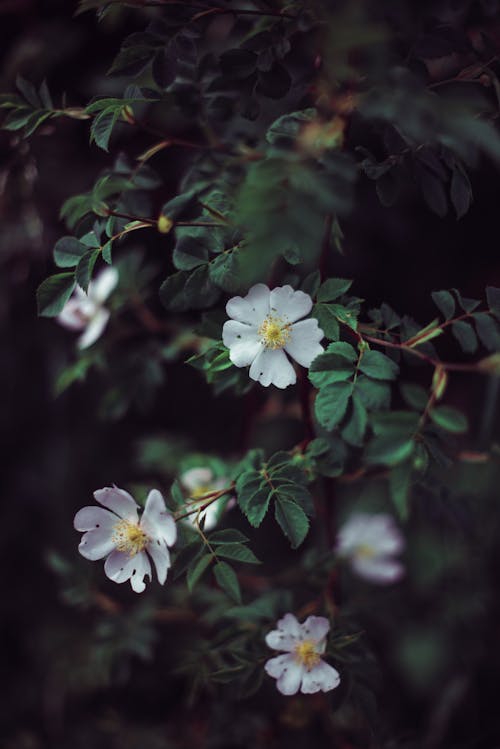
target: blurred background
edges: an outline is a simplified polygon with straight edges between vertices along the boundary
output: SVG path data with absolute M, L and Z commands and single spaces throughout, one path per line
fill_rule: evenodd
M 60 372 L 74 357 L 75 338 L 52 321 L 36 317 L 35 290 L 52 269 L 51 253 L 56 240 L 66 232 L 58 213 L 66 197 L 90 189 L 98 172 L 111 164 L 109 155 L 91 146 L 86 121 L 59 119 L 42 127 L 29 141 L 14 133 L 0 132 L 0 323 L 2 331 L 0 432 L 2 439 L 2 572 L 7 584 L 2 606 L 1 639 L 4 648 L 1 744 L 8 749 L 139 749 L 261 747 L 337 746 L 341 749 L 440 746 L 487 749 L 500 747 L 498 705 L 500 597 L 498 411 L 497 387 L 485 379 L 458 374 L 451 382 L 448 401 L 467 411 L 472 426 L 467 448 L 480 453 L 492 443 L 497 446 L 487 462 L 463 462 L 443 477 L 443 492 L 419 496 L 414 517 L 415 540 L 409 551 L 410 581 L 403 591 L 370 592 L 361 587 L 353 613 L 366 631 L 377 660 L 376 673 L 358 704 L 330 713 L 319 700 L 283 702 L 269 683 L 249 699 L 233 703 L 230 690 L 193 690 L 190 678 L 172 667 L 175 651 L 189 640 L 190 617 L 173 592 L 153 590 L 141 601 L 104 579 L 101 567 L 79 559 L 72 521 L 75 510 L 90 502 L 93 490 L 112 483 L 139 488 L 154 480 L 165 490 L 177 471 L 173 444 L 209 454 L 254 446 L 291 447 L 301 436 L 295 412 L 274 399 L 249 432 L 236 396 L 214 397 L 197 372 L 177 361 L 158 365 L 169 370 L 145 409 L 111 408 L 102 399 L 119 381 L 94 374 L 57 396 L 53 387 Z M 371 183 L 359 181 L 356 220 L 344 223 L 345 254 L 335 259 L 335 275 L 355 279 L 355 292 L 374 306 L 384 301 L 424 322 L 435 316 L 429 292 L 457 286 L 465 296 L 483 298 L 485 285 L 500 286 L 498 239 L 498 169 L 485 162 L 472 176 L 475 205 L 459 223 L 453 216 L 438 218 L 413 194 L 391 209 L 380 206 Z M 46 77 L 56 99 L 67 91 L 69 105 L 84 106 L 92 96 L 113 93 L 114 82 L 104 76 L 125 35 L 141 28 L 141 15 L 132 9 L 110 14 L 100 25 L 91 12 L 74 17 L 75 4 L 66 0 L 0 0 L 1 92 L 13 91 L 17 73 L 38 84 Z M 159 167 L 171 176 L 173 193 L 179 166 L 175 149 Z M 345 502 L 351 493 L 376 492 L 372 487 L 347 487 Z M 155 297 L 147 301 L 158 318 L 165 314 Z M 155 246 L 148 250 L 161 272 L 162 255 Z M 249 407 L 259 409 L 264 403 L 259 393 Z M 160 604 L 166 609 L 163 618 L 151 614 Z M 288 554 L 284 541 L 276 553 Z M 157 195 L 158 207 L 169 196 Z

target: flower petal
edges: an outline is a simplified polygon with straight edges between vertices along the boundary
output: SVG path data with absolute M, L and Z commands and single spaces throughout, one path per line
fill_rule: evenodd
M 131 495 L 127 492 L 115 486 L 101 489 L 94 492 L 95 499 L 102 505 L 116 513 L 119 517 L 136 522 L 138 517 L 137 512 L 137 504 Z
M 211 469 L 207 467 L 197 467 L 185 471 L 180 477 L 181 484 L 189 491 L 193 491 L 202 486 L 212 485 L 213 473 Z
M 282 619 L 277 622 L 277 628 L 266 635 L 265 640 L 267 645 L 271 648 L 276 650 L 289 651 L 294 647 L 301 638 L 301 626 L 295 616 L 288 612 Z
M 309 671 L 305 671 L 302 678 L 301 692 L 307 694 L 315 693 L 319 691 L 327 692 L 337 687 L 340 682 L 340 676 L 337 670 L 325 662 L 321 660 L 316 666 Z
M 292 325 L 290 331 L 291 335 L 284 347 L 285 351 L 301 366 L 309 368 L 312 362 L 319 354 L 323 353 L 324 349 L 319 342 L 325 335 L 314 317 L 309 319 L 300 321 Z
M 313 304 L 311 297 L 303 291 L 295 291 L 289 284 L 272 290 L 270 294 L 270 308 L 277 316 L 288 319 L 286 320 L 292 323 L 304 317 L 311 311 Z
M 277 656 L 270 659 L 266 662 L 264 667 L 267 674 L 273 678 L 279 679 L 284 671 L 291 665 L 295 662 L 293 656 L 286 654 L 281 655 Z
M 235 320 L 229 320 L 224 323 L 222 336 L 224 345 L 230 350 L 230 360 L 236 367 L 241 367 L 250 365 L 263 347 L 263 345 L 258 335 L 258 329 L 254 326 L 250 326 Z
M 120 584 L 130 579 L 132 587 L 135 592 L 141 592 L 145 589 L 144 578 L 147 574 L 151 581 L 151 566 L 146 554 L 142 551 L 131 557 L 126 553 L 115 550 L 106 558 L 104 569 L 108 578 L 117 583 Z
M 165 583 L 167 576 L 167 572 L 171 565 L 169 550 L 164 540 L 162 539 L 158 539 L 148 542 L 147 551 L 153 560 L 156 570 L 159 583 L 163 585 Z
M 399 581 L 404 575 L 404 566 L 399 562 L 388 558 L 380 557 L 368 557 L 361 556 L 352 558 L 352 566 L 354 571 L 361 577 L 373 583 L 386 584 L 390 584 Z
M 330 623 L 328 619 L 324 617 L 313 616 L 309 616 L 303 623 L 301 626 L 301 635 L 304 640 L 312 640 L 316 643 L 320 643 L 324 640 L 330 629 Z
M 284 695 L 292 695 L 297 693 L 301 684 L 303 676 L 305 671 L 304 666 L 291 657 L 290 658 L 289 662 L 277 682 L 277 689 Z
M 108 297 L 115 288 L 118 282 L 119 274 L 115 267 L 106 267 L 98 275 L 95 280 L 90 283 L 88 289 L 88 296 L 99 304 L 102 304 Z
M 113 513 L 96 506 L 87 506 L 78 511 L 73 521 L 75 530 L 84 531 L 94 530 L 98 528 L 103 528 L 111 531 L 113 527 L 118 521 L 117 516 Z
M 94 561 L 103 558 L 112 552 L 115 547 L 110 530 L 101 528 L 88 531 L 83 535 L 78 548 L 81 555 L 90 560 Z
M 84 332 L 78 340 L 78 348 L 83 349 L 89 347 L 100 337 L 108 322 L 110 315 L 110 311 L 104 308 L 99 308 L 91 318 Z
M 247 323 L 258 327 L 269 313 L 269 306 L 270 290 L 265 284 L 257 284 L 250 288 L 250 289 L 245 297 L 237 296 L 230 299 L 226 306 L 226 311 L 229 317 L 240 322 Z
M 250 368 L 249 373 L 250 378 L 261 383 L 263 386 L 267 387 L 272 384 L 281 389 L 283 389 L 296 382 L 296 375 L 295 370 L 282 349 L 271 349 L 263 348 L 254 360 Z
M 82 330 L 88 325 L 88 317 L 82 308 L 81 301 L 73 297 L 68 300 L 57 317 L 57 321 L 66 328 L 73 330 Z M 93 308 L 92 313 L 95 311 Z
M 351 553 L 355 553 L 360 546 L 369 547 L 376 553 L 387 554 L 398 553 L 404 548 L 405 542 L 401 532 L 390 515 L 382 513 L 373 515 L 366 513 L 354 513 L 340 529 L 337 539 L 337 553 L 347 556 Z
M 150 491 L 146 501 L 145 508 L 139 525 L 146 531 L 147 535 L 154 539 L 160 538 L 164 540 L 168 546 L 172 546 L 175 542 L 177 537 L 177 529 L 175 521 L 171 513 L 167 511 L 163 497 L 158 490 L 154 489 Z

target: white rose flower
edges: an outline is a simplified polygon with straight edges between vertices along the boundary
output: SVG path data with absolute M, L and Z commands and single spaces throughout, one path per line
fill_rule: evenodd
M 313 304 L 311 297 L 302 291 L 296 291 L 289 285 L 274 288 L 272 291 L 262 283 L 253 286 L 245 297 L 236 296 L 229 300 L 226 306 L 227 315 L 232 318 L 223 325 L 223 344 L 230 349 L 229 358 L 236 367 L 244 367 L 250 365 L 249 377 L 267 387 L 271 384 L 283 389 L 296 382 L 296 372 L 286 353 L 301 366 L 308 368 L 316 357 L 325 349 L 319 344 L 324 335 L 315 318 L 301 320 L 311 311 Z
M 190 500 L 196 500 L 212 492 L 216 492 L 225 488 L 231 482 L 226 477 L 215 478 L 212 470 L 208 467 L 195 467 L 184 472 L 180 477 L 181 484 L 189 494 Z M 231 507 L 235 504 L 234 497 L 227 500 L 224 496 L 210 503 L 206 509 L 199 513 L 194 512 L 186 517 L 186 521 L 196 526 L 196 518 L 200 522 L 204 517 L 204 529 L 208 531 L 216 526 L 224 509 Z M 198 506 L 203 506 L 203 501 L 197 505 L 193 504 L 193 510 Z
M 176 542 L 177 528 L 174 518 L 167 510 L 161 493 L 155 489 L 149 492 L 143 513 L 139 521 L 136 502 L 129 493 L 113 485 L 94 492 L 94 498 L 108 510 L 93 506 L 84 507 L 74 517 L 74 528 L 79 531 L 85 531 L 79 546 L 80 553 L 87 559 L 96 560 L 106 557 L 104 568 L 106 576 L 118 584 L 130 580 L 133 591 L 140 593 L 145 589 L 144 577 L 148 576 L 151 582 L 151 567 L 149 556 L 154 561 L 159 583 L 164 584 L 170 564 L 170 556 L 168 548 Z
M 271 648 L 285 653 L 267 661 L 265 668 L 267 674 L 276 679 L 278 691 L 285 695 L 295 695 L 299 690 L 303 693 L 327 692 L 337 687 L 341 681 L 338 671 L 320 658 L 326 648 L 326 637 L 330 627 L 329 620 L 323 617 L 309 616 L 301 625 L 293 614 L 287 613 L 277 624 L 277 628 L 266 635 L 266 644 Z
M 404 574 L 404 566 L 392 557 L 404 549 L 405 544 L 404 537 L 389 514 L 376 514 L 356 513 L 351 516 L 339 531 L 336 546 L 336 551 L 338 555 L 349 560 L 352 568 L 359 576 L 376 583 L 387 584 L 398 581 Z
M 78 286 L 57 317 L 60 324 L 69 329 L 84 332 L 79 338 L 77 344 L 80 349 L 88 348 L 100 337 L 108 322 L 110 315 L 109 310 L 104 307 L 104 303 L 115 288 L 118 281 L 118 271 L 113 267 L 107 267 L 100 272 L 94 281 L 90 282 L 86 293 Z

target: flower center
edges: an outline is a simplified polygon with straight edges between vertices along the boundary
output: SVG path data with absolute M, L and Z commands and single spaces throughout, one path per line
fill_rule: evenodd
M 131 558 L 144 549 L 149 540 L 147 534 L 136 524 L 127 520 L 120 520 L 113 528 L 112 540 L 115 545 L 117 550 L 123 552 L 127 552 Z
M 190 499 L 198 499 L 211 492 L 212 490 L 212 485 L 208 484 L 204 484 L 197 487 L 190 492 Z
M 286 343 L 289 339 L 291 334 L 291 324 L 286 322 L 280 317 L 270 314 L 263 321 L 258 330 L 258 334 L 262 342 L 266 348 L 275 349 L 283 348 Z
M 369 559 L 374 558 L 377 554 L 376 550 L 368 544 L 360 544 L 356 550 L 356 557 L 364 559 Z
M 294 647 L 294 657 L 299 663 L 305 666 L 307 670 L 310 670 L 320 662 L 320 656 L 316 650 L 316 643 L 310 640 L 305 640 Z

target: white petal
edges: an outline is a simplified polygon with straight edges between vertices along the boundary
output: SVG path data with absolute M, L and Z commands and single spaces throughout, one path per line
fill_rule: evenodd
M 353 570 L 361 577 L 373 583 L 388 584 L 396 582 L 402 578 L 404 574 L 404 568 L 401 563 L 388 558 L 374 557 L 353 557 L 352 562 Z
M 119 517 L 136 522 L 138 517 L 137 512 L 137 505 L 131 494 L 115 486 L 101 489 L 94 492 L 95 499 L 102 505 L 116 513 Z
M 99 528 L 104 528 L 111 530 L 118 521 L 117 516 L 113 513 L 96 506 L 89 506 L 81 509 L 75 516 L 73 523 L 76 530 L 83 531 L 93 530 Z
M 263 386 L 267 387 L 272 384 L 281 389 L 283 389 L 296 382 L 296 374 L 294 369 L 282 349 L 268 349 L 264 348 L 258 355 L 253 362 L 250 368 L 249 373 L 250 378 L 261 383 Z
M 115 550 L 107 558 L 105 564 L 105 574 L 113 581 L 120 584 L 130 579 L 132 587 L 135 592 L 142 592 L 145 587 L 143 579 L 147 574 L 151 581 L 151 566 L 146 554 L 142 551 L 131 557 L 126 553 Z
M 405 541 L 402 534 L 391 515 L 381 513 L 371 517 L 369 523 L 367 523 L 365 533 L 365 542 L 381 553 L 386 554 L 393 554 L 402 551 L 405 545 Z
M 267 674 L 273 678 L 279 679 L 287 667 L 295 662 L 293 656 L 286 654 L 281 655 L 277 656 L 270 659 L 266 662 L 264 667 Z
M 180 480 L 183 486 L 189 491 L 194 491 L 200 487 L 209 485 L 212 483 L 213 473 L 211 469 L 207 467 L 197 467 L 188 470 L 181 475 Z
M 163 497 L 159 491 L 155 489 L 150 491 L 146 501 L 145 508 L 139 525 L 145 530 L 148 536 L 155 539 L 157 538 L 164 539 L 167 545 L 171 546 L 175 543 L 177 535 L 177 529 L 175 521 L 171 513 L 167 511 Z
M 167 572 L 171 565 L 168 547 L 163 539 L 151 540 L 147 547 L 147 551 L 153 560 L 156 570 L 159 583 L 163 585 L 165 583 L 167 576 Z
M 305 670 L 303 665 L 291 658 L 288 665 L 279 678 L 277 682 L 277 689 L 284 695 L 292 695 L 297 693 L 301 684 L 303 676 Z
M 257 284 L 252 287 L 244 298 L 237 296 L 230 299 L 226 306 L 226 311 L 229 317 L 235 320 L 253 325 L 258 327 L 269 313 L 269 306 L 270 290 L 265 284 Z
M 235 366 L 241 367 L 250 365 L 263 347 L 263 345 L 258 335 L 258 331 L 256 327 L 247 325 L 234 320 L 229 320 L 224 323 L 223 330 L 223 342 L 226 347 L 230 349 L 230 359 Z
M 341 527 L 337 535 L 336 548 L 337 553 L 343 556 L 347 556 L 356 550 L 361 545 L 366 545 L 367 540 L 366 535 L 366 530 L 369 525 L 370 520 L 372 516 L 365 513 L 353 513 Z
M 88 325 L 88 316 L 83 312 L 81 302 L 75 298 L 71 298 L 66 303 L 57 317 L 57 321 L 66 328 L 73 330 L 82 330 Z
M 110 316 L 110 311 L 104 308 L 99 308 L 95 313 L 89 322 L 84 332 L 78 340 L 78 348 L 83 349 L 89 347 L 100 337 L 106 326 Z
M 301 626 L 293 614 L 287 613 L 282 619 L 277 622 L 277 629 L 272 631 L 267 634 L 265 640 L 267 645 L 273 649 L 285 651 L 291 651 L 301 637 Z
M 152 579 L 150 562 L 146 554 L 142 551 L 133 557 L 135 564 L 130 580 L 132 589 L 137 593 L 143 592 L 145 588 L 144 577 L 148 576 L 150 583 Z
M 320 663 L 309 671 L 305 671 L 302 678 L 301 692 L 306 694 L 315 693 L 319 691 L 327 692 L 337 687 L 340 682 L 340 676 L 336 669 L 321 660 Z
M 324 617 L 313 616 L 309 616 L 301 626 L 301 635 L 304 640 L 312 640 L 317 643 L 322 642 L 325 638 L 330 629 L 330 625 L 329 620 Z
M 115 288 L 118 282 L 119 275 L 117 269 L 114 267 L 106 267 L 98 275 L 95 280 L 90 283 L 88 289 L 88 296 L 99 304 L 102 304 L 108 297 Z
M 285 351 L 301 366 L 309 368 L 312 362 L 319 354 L 323 353 L 324 349 L 319 342 L 324 336 L 323 331 L 319 328 L 317 320 L 313 318 L 294 323 L 291 327 L 291 335 L 284 347 Z
M 108 555 L 114 550 L 115 546 L 112 540 L 111 530 L 100 528 L 94 530 L 90 530 L 83 535 L 78 548 L 81 555 L 90 560 L 98 560 Z
M 294 322 L 304 317 L 311 311 L 313 304 L 311 297 L 303 291 L 295 291 L 289 284 L 272 290 L 270 294 L 270 310 L 278 316 L 282 318 L 286 318 L 288 322 Z

